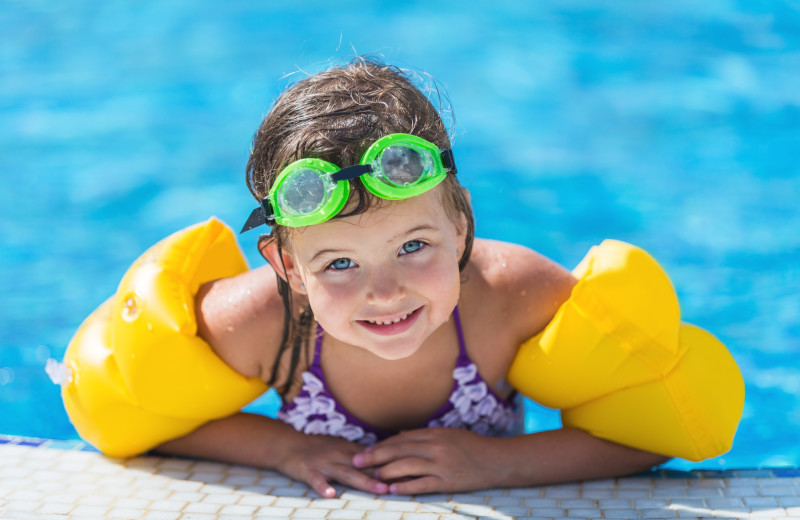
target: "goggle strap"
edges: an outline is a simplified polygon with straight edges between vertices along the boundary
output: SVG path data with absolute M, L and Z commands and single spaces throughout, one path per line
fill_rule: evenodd
M 240 232 L 240 234 L 260 226 L 263 225 L 271 226 L 274 221 L 274 212 L 268 198 L 266 197 L 261 201 L 261 205 L 252 210 L 252 211 Z
M 442 150 L 440 155 L 442 160 L 443 165 L 446 171 L 451 171 L 454 175 L 458 173 L 457 172 L 454 156 L 452 149 L 446 149 Z
M 355 165 L 344 168 L 332 174 L 331 179 L 335 182 L 343 180 L 352 180 L 357 178 L 366 173 L 372 172 L 372 166 L 368 165 Z

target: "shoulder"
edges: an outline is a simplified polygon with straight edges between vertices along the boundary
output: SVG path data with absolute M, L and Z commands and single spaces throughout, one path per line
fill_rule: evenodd
M 556 311 L 570 295 L 576 281 L 569 271 L 552 260 L 529 248 L 517 244 L 476 238 L 468 270 L 465 274 L 469 277 L 474 277 L 473 297 L 482 302 L 481 306 L 490 308 L 495 320 L 500 320 L 514 341 L 520 343 L 542 330 L 551 320 Z
M 266 378 L 269 374 L 281 339 L 284 312 L 282 301 L 278 293 L 274 271 L 267 265 L 233 277 L 220 279 L 204 284 L 199 290 L 195 300 L 198 325 L 198 335 L 208 342 L 217 355 L 233 368 L 244 376 Z

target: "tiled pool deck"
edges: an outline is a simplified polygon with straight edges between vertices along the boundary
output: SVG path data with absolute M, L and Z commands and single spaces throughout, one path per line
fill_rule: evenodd
M 659 471 L 634 477 L 530 488 L 498 489 L 462 494 L 423 495 L 414 497 L 380 496 L 343 489 L 336 499 L 321 499 L 305 486 L 273 472 L 238 466 L 174 458 L 141 457 L 123 461 L 106 458 L 81 442 L 42 440 L 0 436 L 0 519 L 101 519 L 196 520 L 256 518 L 399 520 L 549 518 L 800 518 L 800 469 L 701 471 L 690 472 Z

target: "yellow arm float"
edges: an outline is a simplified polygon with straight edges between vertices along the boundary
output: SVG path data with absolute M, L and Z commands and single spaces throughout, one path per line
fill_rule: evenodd
M 655 260 L 641 249 L 619 241 L 607 240 L 592 249 L 573 272 L 579 280 L 571 295 L 544 330 L 521 346 L 508 374 L 509 381 L 521 393 L 546 406 L 561 409 L 563 426 L 584 430 L 597 437 L 632 447 L 668 456 L 698 461 L 719 455 L 729 450 L 743 409 L 744 385 L 739 369 L 724 345 L 705 330 L 681 322 L 677 297 L 667 276 Z
M 68 415 L 80 435 L 105 454 L 116 457 L 135 456 L 171 439 L 185 435 L 208 421 L 231 415 L 268 389 L 259 378 L 245 378 L 225 364 L 203 340 L 198 337 L 194 300 L 200 285 L 211 280 L 233 276 L 248 269 L 231 230 L 214 218 L 171 235 L 149 249 L 132 265 L 123 278 L 116 293 L 87 318 L 75 334 L 65 353 L 64 363 L 72 371 L 72 382 L 63 386 L 62 395 Z

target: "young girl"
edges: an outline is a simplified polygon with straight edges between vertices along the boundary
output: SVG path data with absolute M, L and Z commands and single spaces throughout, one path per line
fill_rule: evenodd
M 248 187 L 261 204 L 245 227 L 268 223 L 272 232 L 259 238 L 259 249 L 270 265 L 203 285 L 196 299 L 200 334 L 223 360 L 242 375 L 260 377 L 278 390 L 284 402 L 277 419 L 242 413 L 211 422 L 187 435 L 160 445 L 160 452 L 207 458 L 274 469 L 306 483 L 324 498 L 334 496 L 333 481 L 373 493 L 411 494 L 532 485 L 630 474 L 666 461 L 665 457 L 601 440 L 579 430 L 565 429 L 511 436 L 515 420 L 514 391 L 504 379 L 520 344 L 543 329 L 570 294 L 576 279 L 557 264 L 522 246 L 475 238 L 469 195 L 460 185 L 447 131 L 433 105 L 398 68 L 359 58 L 348 65 L 310 76 L 283 92 L 257 132 L 247 170 Z

